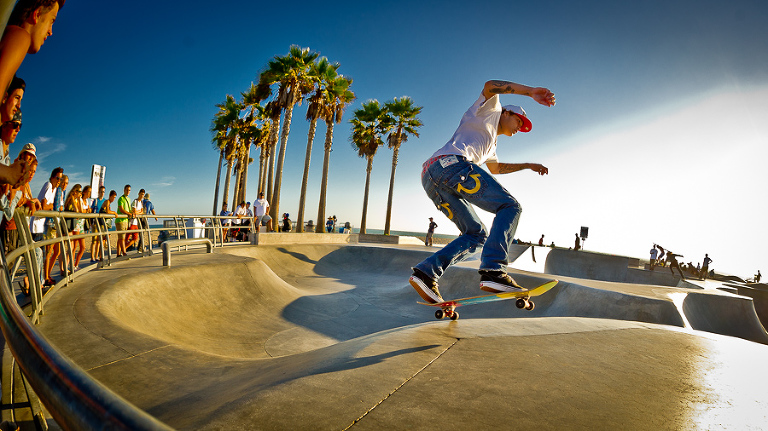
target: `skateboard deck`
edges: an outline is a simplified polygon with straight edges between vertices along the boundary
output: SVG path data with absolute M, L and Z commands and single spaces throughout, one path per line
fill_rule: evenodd
M 517 308 L 529 310 L 533 310 L 535 304 L 529 298 L 544 294 L 558 284 L 558 280 L 551 280 L 539 286 L 529 290 L 517 292 L 507 292 L 456 299 L 437 303 L 417 302 L 420 304 L 441 308 L 434 313 L 437 319 L 448 317 L 454 320 L 458 319 L 459 315 L 454 308 L 464 305 L 471 305 L 499 301 L 516 298 L 516 304 Z

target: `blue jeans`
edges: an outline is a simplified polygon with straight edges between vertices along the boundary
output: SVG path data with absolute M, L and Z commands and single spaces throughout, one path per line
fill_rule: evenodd
M 521 212 L 521 208 L 517 200 L 486 171 L 458 156 L 458 162 L 445 167 L 437 160 L 422 174 L 422 186 L 437 208 L 459 227 L 461 235 L 415 267 L 435 280 L 439 278 L 450 265 L 461 261 L 476 250 L 478 246 L 483 246 L 480 271 L 506 271 L 509 248 L 516 230 Z M 472 205 L 496 215 L 488 235 L 486 228 L 473 209 Z

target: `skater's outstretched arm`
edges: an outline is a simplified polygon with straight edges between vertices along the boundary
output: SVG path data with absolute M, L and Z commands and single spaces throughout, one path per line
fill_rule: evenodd
M 531 97 L 537 102 L 545 106 L 554 106 L 556 102 L 554 94 L 549 89 L 542 87 L 532 87 L 507 81 L 499 80 L 490 80 L 485 83 L 483 90 L 483 94 L 486 100 L 497 94 L 517 94 Z
M 548 174 L 548 168 L 540 164 L 532 163 L 508 163 L 486 162 L 489 171 L 493 174 L 503 174 L 512 173 L 523 170 L 528 169 L 535 171 L 540 175 Z

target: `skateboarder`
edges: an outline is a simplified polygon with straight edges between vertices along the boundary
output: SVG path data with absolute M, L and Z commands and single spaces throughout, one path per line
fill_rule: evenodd
M 452 138 L 423 164 L 422 184 L 428 196 L 439 210 L 460 228 L 461 235 L 443 248 L 414 267 L 410 283 L 424 300 L 431 303 L 442 302 L 437 281 L 449 266 L 464 259 L 479 246 L 483 246 L 479 271 L 481 275 L 480 288 L 493 293 L 523 290 L 506 272 L 509 247 L 517 227 L 521 208 L 514 197 L 480 166 L 485 163 L 491 174 L 504 174 L 530 169 L 541 175 L 548 174 L 548 169 L 541 164 L 527 163 L 500 163 L 496 156 L 497 139 L 499 135 L 511 136 L 519 132 L 529 132 L 532 126 L 523 108 L 515 105 L 501 106 L 499 94 L 516 94 L 528 96 L 544 106 L 555 106 L 555 95 L 544 87 L 531 87 L 506 81 L 491 80 L 485 83 L 480 97 L 466 112 Z M 489 233 L 475 212 L 472 205 L 496 215 Z
M 705 257 L 703 260 L 703 264 L 701 270 L 700 269 L 701 280 L 706 280 L 708 273 L 709 269 L 709 265 L 712 261 L 713 260 L 709 257 L 707 253 L 705 253 Z

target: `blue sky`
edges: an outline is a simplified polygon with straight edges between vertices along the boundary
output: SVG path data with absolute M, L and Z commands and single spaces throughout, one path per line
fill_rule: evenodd
M 208 130 L 218 102 L 246 90 L 272 56 L 286 54 L 291 44 L 310 48 L 341 64 L 340 73 L 352 77 L 357 101 L 347 109 L 344 122 L 335 128 L 327 213 L 359 226 L 366 164 L 350 147 L 348 120 L 361 103 L 374 98 L 383 102 L 406 94 L 423 107 L 421 137 L 403 145 L 397 170 L 393 229 L 425 230 L 428 216 L 435 216 L 441 233 L 458 232 L 432 205 L 419 187 L 420 164 L 451 136 L 463 112 L 475 101 L 486 79 L 502 79 L 549 88 L 556 93 L 558 105 L 549 109 L 523 97 L 503 96 L 502 102 L 523 105 L 534 123 L 532 133 L 499 138 L 500 161 L 543 163 L 551 172 L 544 178 L 527 171 L 498 178 L 524 206 L 518 236 L 534 242 L 542 234 L 559 245 L 569 245 L 581 225 L 591 227 L 586 249 L 645 257 L 653 241 L 686 256 L 684 261 L 700 262 L 706 251 L 713 259 L 713 267 L 745 277 L 764 267 L 768 237 L 763 220 L 766 152 L 768 101 L 768 5 L 763 1 L 667 1 L 411 2 L 335 2 L 331 8 L 315 2 L 269 3 L 247 1 L 123 2 L 72 1 L 66 3 L 43 50 L 27 58 L 18 73 L 28 84 L 22 107 L 25 122 L 16 143 L 35 142 L 40 156 L 40 170 L 33 184 L 38 189 L 53 168 L 61 165 L 74 183 L 87 181 L 92 163 L 107 165 L 107 187 L 120 191 L 125 183 L 149 190 L 159 213 L 211 214 L 217 159 Z M 296 214 L 308 128 L 303 105 L 296 109 L 287 150 L 280 211 Z M 368 228 L 383 228 L 392 152 L 382 147 L 374 160 Z M 312 161 L 306 213 L 314 219 L 319 193 L 324 127 L 319 126 Z M 255 199 L 255 173 L 248 187 L 249 200 Z

